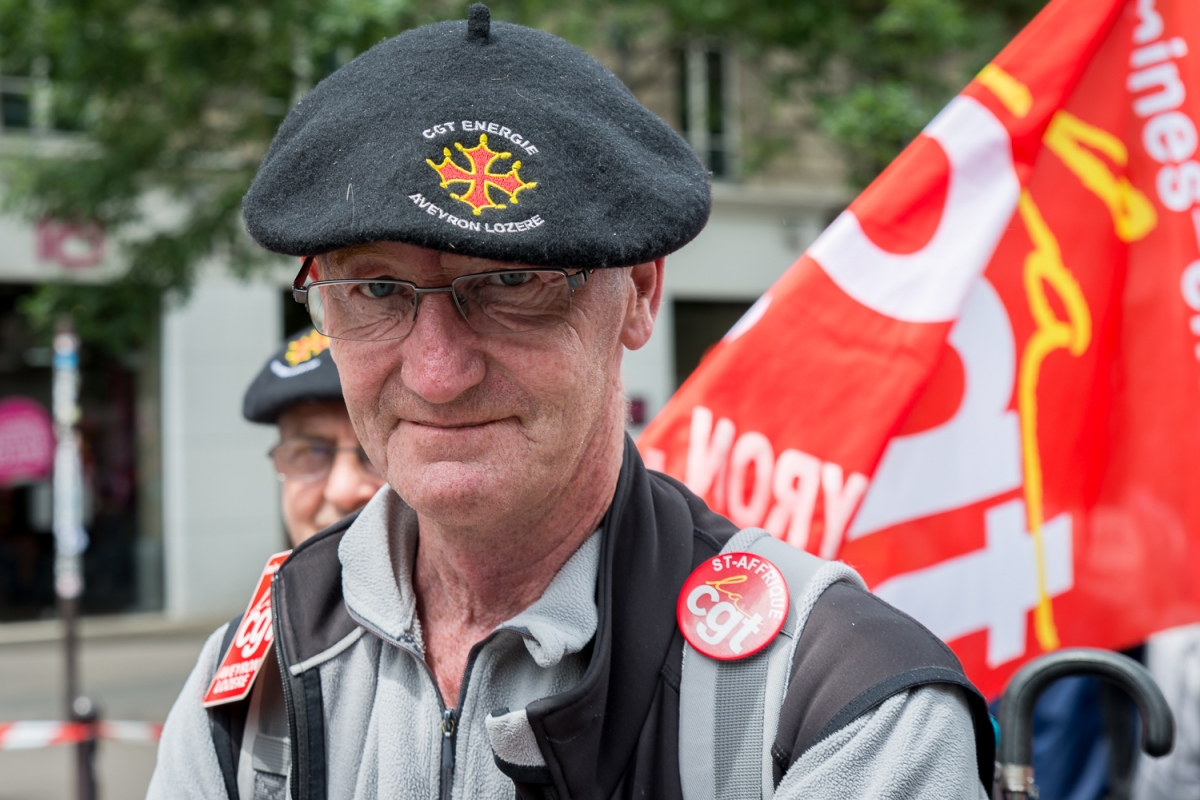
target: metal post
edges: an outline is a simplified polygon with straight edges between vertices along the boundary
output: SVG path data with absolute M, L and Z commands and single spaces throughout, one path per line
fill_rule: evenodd
M 75 721 L 88 725 L 89 735 L 76 746 L 76 796 L 78 800 L 96 800 L 97 794 L 94 765 L 97 743 L 95 733 L 99 712 L 88 696 L 80 695 L 75 698 L 72 708 Z
M 95 719 L 92 704 L 79 696 L 77 638 L 78 601 L 83 589 L 82 555 L 87 546 L 87 536 L 82 525 L 82 471 L 76 425 L 79 419 L 79 343 L 69 318 L 63 318 L 59 322 L 54 340 L 53 406 L 56 440 L 53 486 L 53 527 L 56 545 L 55 586 L 59 610 L 64 626 L 65 688 L 64 695 L 66 718 L 72 721 L 91 722 Z M 79 800 L 95 800 L 95 785 L 92 764 L 95 743 L 86 739 L 77 746 L 76 795 Z

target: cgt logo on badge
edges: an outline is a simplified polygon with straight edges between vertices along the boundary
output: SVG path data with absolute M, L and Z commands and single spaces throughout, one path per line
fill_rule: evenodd
M 782 629 L 790 607 L 790 597 L 784 577 L 769 560 L 747 552 L 734 552 L 717 556 L 700 565 L 685 582 L 677 604 L 677 620 L 684 637 L 694 649 L 716 660 L 736 660 L 754 655 L 770 644 Z

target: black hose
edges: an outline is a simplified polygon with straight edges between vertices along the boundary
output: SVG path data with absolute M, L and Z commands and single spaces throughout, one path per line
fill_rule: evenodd
M 1019 670 L 1010 682 L 1002 698 L 999 713 L 1001 736 L 998 758 L 1001 765 L 1032 766 L 1033 712 L 1036 701 L 1049 684 L 1062 677 L 1074 675 L 1089 675 L 1098 677 L 1125 690 L 1134 700 L 1142 716 L 1142 749 L 1151 757 L 1159 757 L 1169 752 L 1173 745 L 1174 727 L 1173 716 L 1161 691 L 1148 671 L 1134 660 L 1117 653 L 1089 648 L 1078 648 L 1058 651 L 1038 658 Z

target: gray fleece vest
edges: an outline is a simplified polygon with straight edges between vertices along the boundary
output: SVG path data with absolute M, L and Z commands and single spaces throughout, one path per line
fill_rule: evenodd
M 545 766 L 531 767 L 495 760 L 512 781 L 518 798 L 652 798 L 679 800 L 697 796 L 696 764 L 680 764 L 680 699 L 685 643 L 675 621 L 675 603 L 684 581 L 697 565 L 720 552 L 738 530 L 677 481 L 645 469 L 632 441 L 628 443 L 613 503 L 601 526 L 600 563 L 596 593 L 598 625 L 585 675 L 571 690 L 530 703 L 524 710 Z M 760 732 L 737 740 L 755 744 L 738 763 L 749 763 L 756 798 L 761 778 L 762 797 L 806 751 L 893 696 L 917 687 L 942 684 L 962 689 L 971 712 L 980 782 L 991 792 L 995 742 L 984 699 L 970 683 L 953 653 L 923 626 L 877 598 L 853 581 L 826 580 L 804 601 L 807 615 L 787 649 L 786 680 L 777 681 L 782 698 L 762 699 L 775 732 L 770 743 L 762 741 L 763 709 L 745 723 Z M 293 799 L 323 800 L 327 797 L 325 724 L 321 681 L 317 669 L 308 667 L 360 629 L 343 603 L 337 549 L 353 515 L 299 546 L 276 574 L 273 587 L 276 643 L 290 743 L 287 765 Z M 210 713 L 211 731 L 230 800 L 239 799 L 237 773 L 248 703 L 215 707 Z M 719 767 L 698 785 L 708 792 L 723 773 Z M 453 739 L 447 739 L 451 757 L 444 783 L 453 780 Z M 692 784 L 685 796 L 681 766 Z M 689 687 L 714 685 L 690 678 Z

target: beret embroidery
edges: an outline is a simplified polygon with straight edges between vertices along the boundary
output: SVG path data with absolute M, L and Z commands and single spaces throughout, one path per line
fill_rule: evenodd
M 508 173 L 498 174 L 490 171 L 491 164 L 498 159 L 511 159 L 512 154 L 508 152 L 496 152 L 489 149 L 487 134 L 480 134 L 478 145 L 468 149 L 457 141 L 453 144 L 467 158 L 468 168 L 464 170 L 454 162 L 449 148 L 444 148 L 444 161 L 437 165 L 430 159 L 425 159 L 441 179 L 440 187 L 449 190 L 451 182 L 466 184 L 460 194 L 450 194 L 452 198 L 460 201 L 471 207 L 475 216 L 481 215 L 483 210 L 491 208 L 504 209 L 506 205 L 493 202 L 489 193 L 492 188 L 504 193 L 514 205 L 518 202 L 517 193 L 537 186 L 537 182 L 523 182 L 519 175 L 521 161 L 515 161 Z
M 708 219 L 711 203 L 709 176 L 688 143 L 641 104 L 611 72 L 581 50 L 545 32 L 491 20 L 487 7 L 475 4 L 465 20 L 438 23 L 407 31 L 374 47 L 327 77 L 287 115 L 242 205 L 248 232 L 266 249 L 302 257 L 372 242 L 397 241 L 446 252 L 536 266 L 617 267 L 647 262 L 675 251 L 697 235 Z
M 330 343 L 328 337 L 312 329 L 309 333 L 289 342 L 284 357 L 289 365 L 294 366 L 309 360 L 329 349 Z
M 283 412 L 296 403 L 338 401 L 343 399 L 338 371 L 333 361 L 328 355 L 329 339 L 310 327 L 291 337 L 260 371 L 247 390 L 243 399 L 243 416 L 249 421 L 263 423 L 275 423 Z

